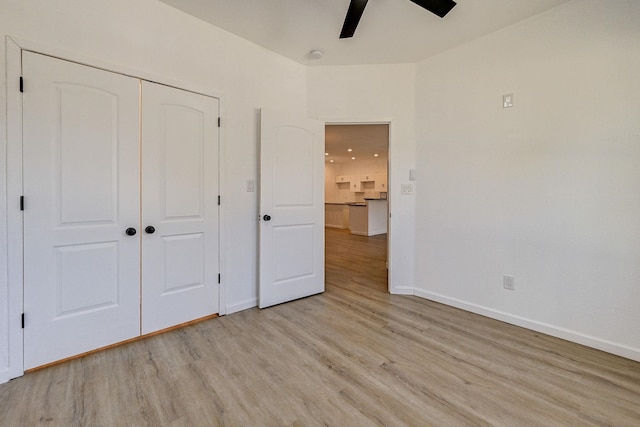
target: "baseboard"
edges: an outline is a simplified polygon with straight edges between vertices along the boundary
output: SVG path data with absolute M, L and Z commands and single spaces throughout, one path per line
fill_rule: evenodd
M 258 304 L 258 299 L 256 298 L 252 298 L 235 304 L 229 305 L 226 308 L 226 314 L 230 314 L 241 311 L 251 308 L 256 307 Z
M 395 286 L 397 287 L 393 287 L 389 290 L 390 294 L 397 295 L 414 295 L 414 288 L 406 286 Z
M 375 229 L 369 230 L 368 236 L 372 236 L 377 235 L 387 234 L 387 228 L 382 228 L 378 229 Z
M 640 361 L 640 349 L 636 349 L 580 333 L 544 323 L 535 321 L 518 316 L 459 300 L 435 293 L 418 289 L 414 289 L 414 295 L 422 298 L 441 303 L 508 323 L 576 343 L 600 350 L 636 361 Z
M 346 229 L 348 228 L 340 225 L 326 224 L 325 225 L 326 228 L 342 229 Z

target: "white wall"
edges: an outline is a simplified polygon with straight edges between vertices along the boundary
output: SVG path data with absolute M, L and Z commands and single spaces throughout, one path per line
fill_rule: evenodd
M 393 292 L 412 292 L 414 277 L 415 242 L 414 238 L 415 202 L 414 196 L 400 196 L 400 183 L 408 183 L 409 169 L 415 168 L 415 107 L 415 64 L 398 64 L 393 65 L 336 66 L 310 67 L 307 72 L 308 104 L 309 116 L 332 122 L 353 122 L 351 123 L 391 120 L 390 137 L 390 154 L 389 189 L 391 218 L 390 225 L 391 250 L 389 258 L 390 266 L 390 281 Z
M 339 188 L 335 182 L 335 176 L 342 175 L 340 172 L 341 168 L 339 164 L 333 163 L 329 163 L 325 162 L 325 172 L 324 176 L 325 180 L 325 202 L 330 203 L 344 202 L 346 200 L 341 200 Z
M 387 157 L 381 155 L 380 157 L 368 159 L 365 159 L 348 162 L 341 164 L 341 175 L 353 175 L 376 174 L 383 174 L 387 173 Z
M 226 263 L 222 266 L 223 280 L 227 291 L 226 310 L 233 311 L 255 305 L 257 294 L 257 193 L 246 193 L 246 179 L 257 179 L 258 127 L 258 107 L 267 107 L 304 115 L 306 108 L 306 74 L 303 66 L 223 31 L 154 0 L 106 0 L 0 0 L 0 70 L 0 213 L 0 383 L 6 380 L 8 361 L 8 322 L 6 262 L 6 110 L 5 35 L 72 52 L 80 56 L 95 58 L 99 61 L 210 89 L 222 95 L 223 117 L 222 138 L 225 156 L 222 160 L 225 167 L 223 203 L 227 247 L 223 248 Z
M 417 294 L 640 360 L 640 2 L 636 0 L 577 0 L 538 16 L 419 63 L 417 74 L 417 164 L 419 183 L 417 199 Z M 502 275 L 515 276 L 515 292 L 502 289 Z M 514 108 L 502 109 L 502 94 L 514 93 Z

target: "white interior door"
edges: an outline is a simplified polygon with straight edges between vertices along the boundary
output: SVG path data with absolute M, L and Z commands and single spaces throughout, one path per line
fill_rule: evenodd
M 260 180 L 259 307 L 262 308 L 322 292 L 324 288 L 324 122 L 303 118 L 297 118 L 264 109 L 261 111 Z
M 139 235 L 130 236 L 125 233 L 126 228 L 139 229 L 139 80 L 29 52 L 23 52 L 23 75 L 26 82 L 23 98 L 24 244 L 24 367 L 28 369 L 134 337 L 140 333 L 139 310 Z
M 219 103 L 217 99 L 149 82 L 142 81 L 142 112 L 142 182 L 142 334 L 149 333 L 219 312 L 218 211 L 218 122 Z

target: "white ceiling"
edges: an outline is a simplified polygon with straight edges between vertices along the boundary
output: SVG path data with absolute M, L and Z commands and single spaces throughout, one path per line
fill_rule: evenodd
M 329 162 L 333 159 L 335 163 L 342 164 L 353 162 L 352 157 L 356 157 L 355 161 L 370 160 L 375 158 L 373 154 L 378 154 L 380 158 L 388 159 L 389 132 L 387 124 L 366 124 L 364 125 L 329 125 L 325 126 L 325 152 L 329 154 L 325 158 L 325 162 Z M 346 150 L 352 149 L 351 153 Z
M 443 20 L 408 0 L 369 0 L 354 37 L 340 40 L 339 35 L 350 0 L 160 0 L 165 3 L 273 51 L 306 65 L 337 65 L 360 64 L 413 63 L 502 28 L 557 6 L 570 0 L 456 0 L 458 4 Z M 313 49 L 321 49 L 325 56 L 319 60 L 312 60 L 308 54 Z

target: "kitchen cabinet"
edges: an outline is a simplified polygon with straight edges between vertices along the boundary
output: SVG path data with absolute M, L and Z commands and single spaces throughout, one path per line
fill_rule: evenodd
M 347 229 L 349 228 L 349 205 L 345 203 L 325 203 L 325 226 L 330 228 Z
M 378 174 L 376 175 L 375 176 L 375 186 L 374 190 L 380 192 L 387 192 L 388 190 L 388 184 L 387 180 L 388 180 L 387 174 Z
M 349 192 L 360 192 L 369 191 L 386 192 L 388 191 L 387 174 L 364 174 L 362 175 L 341 175 L 335 176 L 335 180 L 336 184 L 349 184 Z M 346 190 L 346 187 L 338 187 L 342 188 Z

